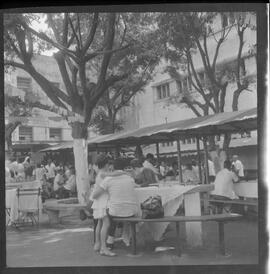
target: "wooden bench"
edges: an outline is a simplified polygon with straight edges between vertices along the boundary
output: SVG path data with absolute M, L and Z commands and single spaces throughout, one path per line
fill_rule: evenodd
M 218 205 L 236 205 L 247 206 L 251 206 L 258 207 L 258 201 L 256 200 L 252 200 L 236 199 L 230 200 L 212 199 L 208 199 L 209 204 Z
M 179 257 L 181 254 L 181 250 L 179 230 L 179 222 L 198 222 L 213 221 L 218 222 L 219 240 L 219 250 L 222 255 L 225 255 L 224 227 L 224 223 L 231 221 L 237 220 L 243 216 L 239 214 L 217 214 L 215 215 L 193 216 L 166 216 L 162 218 L 154 219 L 143 219 L 138 217 L 122 218 L 118 218 L 114 217 L 113 220 L 117 222 L 126 222 L 130 223 L 131 227 L 132 237 L 132 252 L 135 256 L 137 251 L 136 244 L 136 224 L 140 222 L 174 222 L 176 226 L 176 238 L 177 240 L 176 245 L 176 249 Z
M 68 199 L 53 200 L 49 200 L 44 203 L 43 207 L 47 213 L 49 217 L 50 224 L 58 224 L 60 223 L 60 219 L 59 216 L 61 211 L 64 211 L 72 209 L 76 210 L 80 210 L 85 208 L 85 206 L 81 204 L 78 203 L 78 199 L 76 198 L 66 198 Z

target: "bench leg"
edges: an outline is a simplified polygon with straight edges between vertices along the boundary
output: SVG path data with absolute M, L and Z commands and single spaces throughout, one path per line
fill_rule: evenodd
M 176 226 L 176 234 L 177 244 L 176 242 L 177 248 L 176 246 L 178 256 L 180 257 L 181 255 L 181 246 L 180 239 L 179 226 L 179 222 L 175 222 Z
M 59 216 L 59 211 L 51 210 L 46 210 L 49 217 L 50 224 L 58 224 L 60 223 Z
M 135 255 L 136 255 L 136 223 L 134 222 L 130 222 L 131 227 L 132 239 L 132 244 L 131 242 L 132 246 L 132 254 Z
M 221 255 L 225 255 L 225 246 L 224 231 L 224 222 L 218 222 L 219 238 L 219 248 Z

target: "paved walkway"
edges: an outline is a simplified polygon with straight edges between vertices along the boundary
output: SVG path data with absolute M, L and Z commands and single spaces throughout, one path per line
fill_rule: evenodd
M 254 264 L 258 263 L 258 231 L 256 222 L 243 220 L 231 223 L 225 225 L 225 232 L 226 248 L 232 256 L 226 257 L 217 254 L 218 246 L 217 224 L 213 223 L 203 223 L 204 239 L 204 247 L 197 249 L 188 249 L 184 244 L 183 256 L 179 258 L 174 250 L 159 252 L 154 252 L 149 245 L 145 247 L 139 244 L 138 250 L 140 254 L 135 257 L 130 254 L 130 249 L 121 242 L 117 243 L 115 250 L 117 257 L 112 258 L 101 256 L 93 251 L 92 247 L 93 239 L 93 235 L 92 222 L 88 220 L 83 222 L 74 216 L 68 216 L 63 218 L 63 223 L 60 227 L 51 228 L 47 222 L 47 216 L 44 214 L 40 228 L 36 229 L 32 227 L 25 227 L 18 230 L 12 228 L 7 230 L 7 267 L 67 266 L 86 266 L 127 265 L 193 265 L 216 264 Z M 175 241 L 173 227 L 169 227 L 164 240 L 157 245 L 161 246 L 174 246 Z M 182 241 L 184 242 L 184 233 L 181 233 Z M 183 225 L 179 229 L 184 230 Z

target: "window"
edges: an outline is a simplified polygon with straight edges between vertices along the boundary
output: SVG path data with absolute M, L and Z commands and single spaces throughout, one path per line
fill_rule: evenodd
M 221 16 L 221 20 L 222 28 L 224 28 L 228 26 L 228 19 L 227 15 L 223 14 Z
M 189 137 L 187 140 L 187 144 L 191 144 L 191 139 Z
M 184 144 L 186 144 L 186 139 L 183 139 L 182 142 Z
M 33 137 L 33 132 L 32 127 L 22 126 L 20 126 L 19 129 L 19 140 L 22 141 L 32 141 Z
M 50 128 L 49 131 L 49 138 L 55 140 L 61 140 L 62 138 L 62 132 L 61 128 Z
M 170 92 L 169 83 L 165 83 L 167 84 L 164 84 L 157 86 L 157 98 L 158 100 L 170 97 Z
M 32 91 L 32 79 L 27 77 L 17 77 L 17 88 L 21 89 L 27 92 L 30 91 Z
M 204 72 L 201 72 L 197 73 L 199 80 L 202 86 L 206 85 L 205 84 L 205 77 Z
M 182 82 L 178 80 L 179 81 L 176 81 L 178 93 L 181 94 L 183 91 Z

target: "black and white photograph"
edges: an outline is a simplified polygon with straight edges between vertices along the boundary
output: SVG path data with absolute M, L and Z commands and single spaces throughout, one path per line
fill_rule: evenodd
M 262 17 L 266 17 L 267 5 L 259 4 L 260 10 L 230 3 L 230 8 L 219 9 L 218 5 L 210 7 L 180 4 L 170 8 L 142 6 L 138 9 L 88 6 L 3 10 L 3 81 L 4 147 L 5 180 L 1 187 L 5 203 L 3 225 L 5 240 L 5 263 L 7 268 L 50 267 L 212 266 L 258 265 L 260 261 L 260 241 L 265 237 L 260 235 L 266 222 L 263 201 L 264 181 L 260 171 L 267 166 L 260 160 L 266 152 L 261 146 L 265 129 L 261 118 L 266 90 L 266 39 L 257 33 L 267 33 Z

